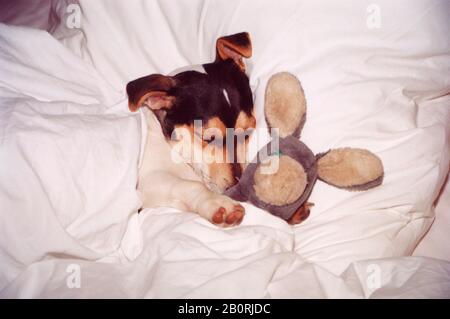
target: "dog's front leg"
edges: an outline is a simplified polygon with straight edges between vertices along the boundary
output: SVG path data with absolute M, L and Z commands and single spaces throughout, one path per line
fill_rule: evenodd
M 167 172 L 154 172 L 139 181 L 139 186 L 142 196 L 144 207 L 152 207 L 165 205 L 172 206 L 198 213 L 201 216 L 215 224 L 223 226 L 231 226 L 240 224 L 245 214 L 245 210 L 239 203 L 224 195 L 215 193 L 206 188 L 201 182 L 186 180 Z

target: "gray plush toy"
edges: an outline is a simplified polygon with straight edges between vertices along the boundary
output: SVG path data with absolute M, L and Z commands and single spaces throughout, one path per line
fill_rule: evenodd
M 299 223 L 308 217 L 310 204 L 307 200 L 317 179 L 339 188 L 350 190 L 365 190 L 382 184 L 384 172 L 381 160 L 374 154 L 365 149 L 347 148 L 333 149 L 321 154 L 315 155 L 304 143 L 299 140 L 301 131 L 306 119 L 306 102 L 303 90 L 300 83 L 296 77 L 290 73 L 282 72 L 274 75 L 269 79 L 265 94 L 265 115 L 269 130 L 273 128 L 278 128 L 279 138 L 272 140 L 259 151 L 257 156 L 245 169 L 238 184 L 227 190 L 226 194 L 237 201 L 247 201 L 293 224 Z

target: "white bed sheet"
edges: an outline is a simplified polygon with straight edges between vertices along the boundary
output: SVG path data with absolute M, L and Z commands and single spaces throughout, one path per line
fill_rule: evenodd
M 380 1 L 385 29 L 372 31 L 365 28 L 367 3 L 355 2 L 340 6 L 327 2 L 287 2 L 275 8 L 267 1 L 214 3 L 207 1 L 179 2 L 175 5 L 162 1 L 129 3 L 80 1 L 83 12 L 82 29 L 67 29 L 63 23 L 53 26 L 54 38 L 42 31 L 0 25 L 0 106 L 1 131 L 0 154 L 0 228 L 0 297 L 193 297 L 247 298 L 274 297 L 298 298 L 313 297 L 450 297 L 450 262 L 427 257 L 401 257 L 410 254 L 433 220 L 432 205 L 448 170 L 449 43 L 442 29 L 449 25 L 443 14 L 449 5 L 443 1 L 392 4 L 388 1 Z M 298 75 L 303 82 L 310 106 L 304 139 L 316 151 L 343 145 L 367 147 L 378 153 L 386 165 L 386 178 L 383 186 L 368 193 L 347 193 L 318 183 L 312 197 L 316 207 L 307 222 L 295 228 L 246 204 L 247 215 L 241 227 L 225 230 L 216 228 L 192 213 L 160 208 L 136 213 L 139 202 L 135 189 L 141 132 L 139 116 L 127 112 L 124 84 L 135 77 L 154 72 L 168 72 L 179 66 L 209 61 L 214 55 L 213 42 L 218 35 L 248 30 L 253 35 L 255 55 L 249 65 L 251 83 L 255 92 L 258 126 L 264 126 L 261 108 L 265 81 L 275 71 L 288 70 Z M 67 283 L 74 268 L 80 270 L 80 288 L 70 288 Z M 53 8 L 55 16 L 68 17 L 63 4 L 54 2 Z M 267 18 L 263 25 L 253 18 L 255 9 Z
M 413 256 L 424 256 L 432 258 L 450 261 L 450 238 L 449 234 L 450 224 L 450 182 L 449 179 L 443 188 L 441 193 L 437 200 L 437 204 L 435 210 L 435 219 L 430 229 L 418 245 L 414 251 Z

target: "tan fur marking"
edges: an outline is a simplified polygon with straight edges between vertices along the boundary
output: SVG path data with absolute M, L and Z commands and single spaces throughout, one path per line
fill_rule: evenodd
M 236 120 L 235 129 L 241 128 L 242 129 L 245 131 L 245 130 L 255 128 L 256 124 L 256 120 L 254 116 L 253 115 L 249 116 L 245 113 L 246 112 L 241 111 L 238 116 Z
M 238 116 L 236 120 L 235 127 L 236 133 L 241 133 L 237 131 L 242 129 L 242 133 L 248 136 L 246 139 L 244 135 L 244 143 L 238 143 L 236 146 L 237 161 L 241 166 L 241 170 L 244 171 L 248 163 L 246 158 L 248 151 L 248 144 L 252 133 L 248 130 L 254 129 L 256 126 L 256 120 L 253 115 L 249 116 L 245 112 L 241 111 Z
M 218 129 L 221 133 L 224 138 L 226 135 L 226 127 L 225 125 L 219 117 L 214 117 L 210 119 L 209 119 L 207 123 L 204 126 L 204 130 L 208 129 L 209 128 L 214 128 Z

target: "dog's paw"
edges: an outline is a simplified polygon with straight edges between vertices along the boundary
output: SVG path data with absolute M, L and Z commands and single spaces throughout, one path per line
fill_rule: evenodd
M 206 200 L 200 205 L 199 210 L 199 214 L 207 219 L 214 224 L 224 227 L 239 225 L 242 221 L 245 214 L 245 209 L 237 202 L 226 196 L 222 195 L 213 195 L 212 197 Z

